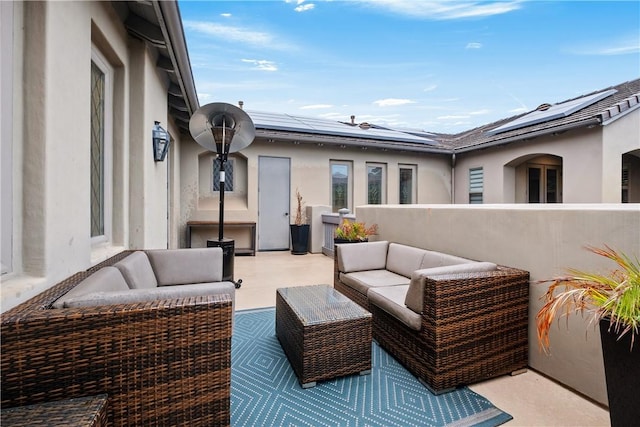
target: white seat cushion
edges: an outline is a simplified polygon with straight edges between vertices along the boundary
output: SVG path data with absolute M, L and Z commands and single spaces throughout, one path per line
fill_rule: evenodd
M 159 286 L 182 285 L 180 284 L 215 282 L 221 281 L 223 272 L 223 255 L 222 248 L 217 247 L 213 248 L 197 248 L 165 250 L 148 250 L 147 253 L 152 267 L 156 275 Z
M 149 259 L 144 251 L 136 251 L 113 265 L 118 268 L 124 277 L 130 289 L 145 289 L 154 288 L 158 286 L 157 280 Z
M 385 269 L 409 278 L 414 271 L 420 268 L 424 256 L 427 251 L 423 249 L 413 247 L 395 243 L 390 243 L 388 253 Z
M 339 271 L 347 273 L 358 271 L 375 270 L 384 269 L 386 264 L 388 244 L 389 245 L 387 241 L 379 241 L 375 242 L 351 243 L 337 244 L 338 267 Z
M 349 273 L 340 273 L 340 280 L 346 285 L 356 290 L 364 295 L 367 295 L 367 291 L 371 288 L 380 287 L 402 285 L 408 285 L 410 280 L 411 279 L 386 270 L 371 270 L 367 271 L 361 271 Z
M 368 293 L 368 299 L 370 303 L 382 309 L 400 321 L 410 328 L 417 331 L 421 330 L 421 316 L 408 308 L 403 304 L 409 287 L 407 284 L 403 286 L 396 286 L 370 289 Z
M 53 308 L 62 308 L 66 306 L 65 303 L 69 300 L 77 298 L 82 298 L 86 295 L 97 292 L 122 291 L 130 291 L 128 285 L 121 273 L 117 268 L 111 266 L 107 266 L 95 272 L 83 280 L 68 292 L 55 301 L 52 305 Z

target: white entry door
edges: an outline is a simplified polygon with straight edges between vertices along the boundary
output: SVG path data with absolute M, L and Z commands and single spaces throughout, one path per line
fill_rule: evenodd
M 258 250 L 265 251 L 289 250 L 290 246 L 290 169 L 290 158 L 259 156 L 258 187 Z

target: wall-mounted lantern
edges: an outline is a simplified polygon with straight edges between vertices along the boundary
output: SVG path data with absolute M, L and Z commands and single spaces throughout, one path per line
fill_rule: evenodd
M 170 144 L 170 136 L 168 132 L 160 126 L 160 122 L 155 120 L 155 124 L 152 131 L 153 145 L 154 159 L 156 162 L 160 161 L 164 161 Z

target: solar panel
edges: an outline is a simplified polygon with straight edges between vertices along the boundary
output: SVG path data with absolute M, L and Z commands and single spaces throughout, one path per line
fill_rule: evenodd
M 606 91 L 586 96 L 558 104 L 552 105 L 547 108 L 539 109 L 507 123 L 487 132 L 488 134 L 492 135 L 548 121 L 564 117 L 591 105 L 617 92 L 614 88 Z
M 373 127 L 363 128 L 357 125 L 353 125 L 331 120 L 274 113 L 247 111 L 257 129 L 282 130 L 282 131 L 301 132 L 329 135 L 391 141 L 396 141 L 434 145 L 438 145 L 437 142 L 431 139 L 414 135 L 404 132 L 390 129 Z

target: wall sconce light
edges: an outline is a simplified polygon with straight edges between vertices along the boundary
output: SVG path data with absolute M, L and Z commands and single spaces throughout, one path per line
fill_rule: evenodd
M 153 145 L 154 159 L 156 162 L 160 161 L 164 161 L 170 144 L 170 136 L 168 132 L 160 126 L 160 122 L 155 120 L 155 124 L 152 131 Z

